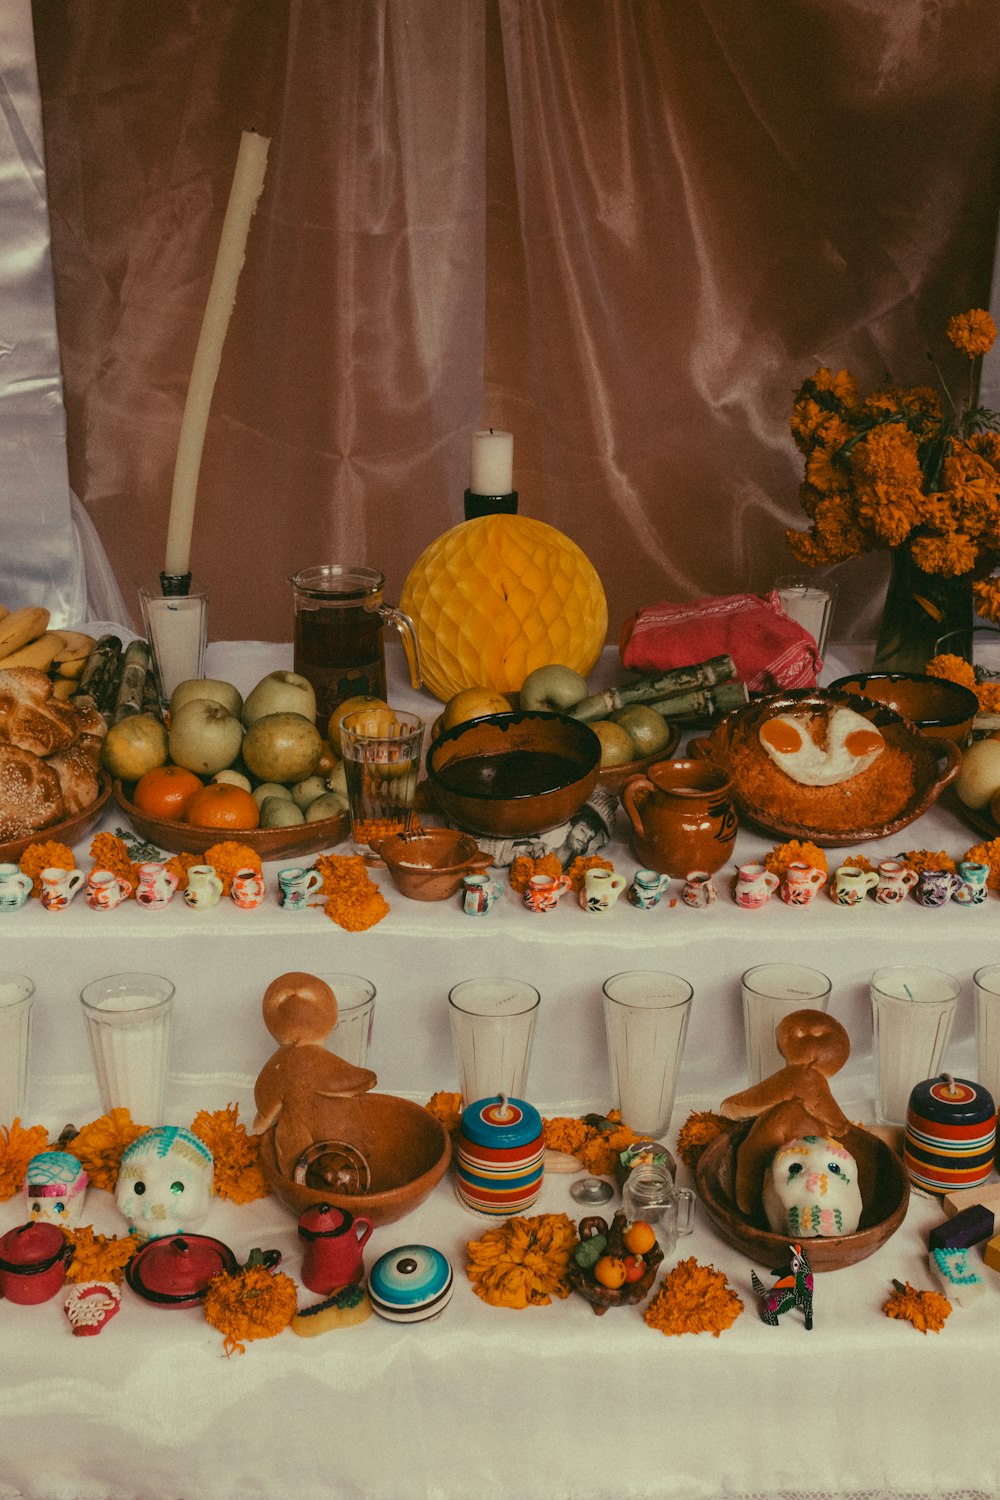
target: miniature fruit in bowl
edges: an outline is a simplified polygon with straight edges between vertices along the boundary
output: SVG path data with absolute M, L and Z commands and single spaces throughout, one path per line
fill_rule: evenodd
M 104 768 L 114 777 L 126 782 L 137 782 L 147 772 L 163 765 L 167 760 L 169 751 L 167 730 L 163 722 L 152 714 L 141 713 L 131 715 L 110 726 L 101 746 L 101 761 Z
M 643 1220 L 637 1220 L 627 1226 L 622 1236 L 624 1246 L 633 1255 L 645 1255 L 656 1243 L 655 1232 L 650 1224 Z
M 240 720 L 221 704 L 209 699 L 191 699 L 172 714 L 168 740 L 170 758 L 176 764 L 196 773 L 209 776 L 231 765 L 240 752 L 244 731 Z

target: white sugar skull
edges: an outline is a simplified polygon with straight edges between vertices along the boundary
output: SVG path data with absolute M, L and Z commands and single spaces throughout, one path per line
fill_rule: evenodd
M 788 1143 L 776 1152 L 766 1174 L 763 1190 L 764 1210 L 772 1232 L 797 1238 L 837 1236 L 855 1232 L 863 1209 L 855 1158 L 837 1141 L 823 1136 L 803 1136 Z
M 27 1201 L 29 1220 L 33 1222 L 50 1222 L 65 1227 L 76 1225 L 80 1219 L 89 1179 L 79 1160 L 68 1152 L 50 1150 L 37 1154 L 28 1162 L 23 1190 Z
M 140 1135 L 123 1154 L 116 1190 L 116 1201 L 132 1232 L 143 1242 L 178 1233 L 195 1231 L 206 1218 L 212 1197 L 214 1174 L 212 1154 L 206 1145 L 190 1131 L 180 1127 L 161 1126 Z

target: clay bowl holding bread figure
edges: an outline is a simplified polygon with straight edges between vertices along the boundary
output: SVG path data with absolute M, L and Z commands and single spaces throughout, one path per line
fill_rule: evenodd
M 849 1036 L 839 1022 L 824 1012 L 803 1009 L 781 1019 L 774 1036 L 786 1066 L 721 1103 L 720 1112 L 732 1124 L 701 1153 L 695 1171 L 697 1190 L 710 1219 L 726 1241 L 769 1269 L 784 1264 L 790 1239 L 806 1242 L 813 1272 L 835 1270 L 869 1257 L 889 1239 L 905 1218 L 910 1188 L 902 1159 L 878 1137 L 850 1123 L 833 1097 L 827 1080 L 842 1067 L 850 1052 Z
M 821 846 L 839 847 L 892 836 L 923 815 L 958 773 L 962 754 L 954 740 L 930 738 L 894 709 L 864 697 L 830 691 L 792 690 L 763 697 L 724 716 L 708 736 L 689 741 L 688 754 L 708 759 L 727 773 L 739 820 L 784 839 L 807 840 Z
M 474 837 L 459 830 L 446 828 L 428 828 L 420 831 L 394 834 L 383 839 L 373 848 L 385 864 L 393 883 L 403 896 L 416 900 L 437 901 L 455 896 L 467 874 L 483 874 L 491 865 L 491 856 L 480 850 Z

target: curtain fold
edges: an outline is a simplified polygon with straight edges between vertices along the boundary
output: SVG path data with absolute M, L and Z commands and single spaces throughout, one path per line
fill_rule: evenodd
M 72 480 L 109 551 L 124 590 L 160 569 L 179 421 L 241 130 L 252 125 L 271 137 L 267 182 L 254 222 L 209 424 L 193 535 L 192 568 L 212 589 L 211 636 L 290 636 L 289 573 L 317 561 L 367 562 L 384 570 L 391 599 L 424 546 L 461 518 L 471 430 L 485 424 L 512 428 L 521 511 L 564 529 L 591 557 L 607 589 L 613 633 L 642 604 L 765 587 L 793 565 L 783 531 L 805 523 L 796 499 L 801 467 L 787 428 L 793 389 L 820 363 L 850 367 L 862 382 L 926 380 L 928 346 L 940 350 L 948 315 L 989 299 L 1000 187 L 1000 11 L 991 0 L 772 0 L 628 0 L 592 6 L 565 0 L 203 0 L 157 9 L 121 0 L 34 0 Z M 838 632 L 871 633 L 887 561 L 879 555 L 841 565 Z

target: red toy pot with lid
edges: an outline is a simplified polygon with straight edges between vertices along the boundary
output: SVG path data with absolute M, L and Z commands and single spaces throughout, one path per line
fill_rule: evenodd
M 39 1304 L 55 1296 L 64 1283 L 69 1246 L 61 1230 L 57 1225 L 41 1221 L 31 1221 L 9 1231 L 0 1238 L 0 1294 L 11 1302 L 26 1305 Z
M 232 1250 L 220 1240 L 198 1234 L 168 1236 L 150 1241 L 129 1261 L 124 1274 L 130 1288 L 147 1301 L 163 1307 L 188 1307 L 196 1305 L 202 1300 L 212 1278 L 221 1272 L 235 1273 L 239 1265 Z
M 353 1216 L 348 1210 L 329 1206 L 326 1202 L 307 1207 L 299 1217 L 298 1232 L 305 1246 L 302 1269 L 302 1281 L 310 1290 L 326 1295 L 352 1283 L 360 1282 L 364 1274 L 362 1250 L 373 1229 L 373 1220 L 363 1216 Z

